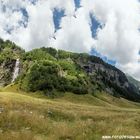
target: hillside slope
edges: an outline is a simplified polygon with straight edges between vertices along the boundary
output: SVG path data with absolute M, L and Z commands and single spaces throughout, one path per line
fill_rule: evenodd
M 101 139 L 103 135 L 134 135 L 139 135 L 140 123 L 140 104 L 125 100 L 126 99 L 119 99 L 103 93 L 98 97 L 93 96 L 89 95 L 77 95 L 70 93 L 66 93 L 64 97 L 53 99 L 48 99 L 44 96 L 38 94 L 18 93 L 15 89 L 15 92 L 10 92 L 6 89 L 0 91 L 0 95 L 0 139 L 3 140 L 47 140 L 64 140 L 68 139 L 73 140 L 97 140 Z M 35 97 L 38 95 L 40 97 Z
M 140 91 L 140 81 L 139 81 L 128 75 L 127 76 L 127 77 L 130 83 L 134 84 L 136 88 L 138 88 Z
M 57 93 L 61 92 L 65 93 L 66 92 L 71 92 L 77 94 L 90 94 L 94 95 L 95 93 L 104 91 L 118 98 L 122 97 L 131 100 L 136 101 L 140 101 L 140 92 L 138 88 L 130 82 L 128 80 L 125 74 L 117 68 L 106 63 L 101 59 L 97 57 L 84 53 L 75 53 L 69 52 L 62 50 L 57 50 L 53 48 L 46 48 L 44 47 L 39 49 L 35 49 L 29 52 L 25 52 L 25 51 L 21 49 L 13 43 L 9 41 L 2 41 L 1 39 L 0 43 L 1 47 L 0 54 L 0 74 L 1 72 L 0 81 L 0 85 L 4 86 L 8 85 L 12 82 L 12 78 L 15 72 L 17 59 L 19 62 L 18 69 L 19 69 L 16 81 L 13 82 L 18 83 L 19 89 L 28 92 L 33 92 L 40 91 L 44 94 L 51 96 Z

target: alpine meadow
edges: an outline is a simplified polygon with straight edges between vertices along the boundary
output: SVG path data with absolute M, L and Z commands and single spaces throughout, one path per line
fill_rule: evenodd
M 119 0 L 115 1 L 111 0 L 11 0 L 0 0 L 0 140 L 140 140 L 140 0 Z
M 107 135 L 139 135 L 140 125 L 140 105 L 139 101 L 140 99 L 139 88 L 130 82 L 125 75 L 125 74 L 113 66 L 106 63 L 100 58 L 83 53 L 74 53 L 61 50 L 57 50 L 53 48 L 45 48 L 35 49 L 29 52 L 26 52 L 22 49 L 18 47 L 13 43 L 9 41 L 3 41 L 1 38 L 0 63 L 0 71 L 1 75 L 0 80 L 1 87 L 0 92 L 0 139 L 3 140 L 47 140 L 45 139 L 53 140 L 57 139 L 64 140 L 68 139 L 77 140 L 83 140 L 87 139 L 91 140 L 95 139 L 96 140 L 102 139 L 102 136 Z

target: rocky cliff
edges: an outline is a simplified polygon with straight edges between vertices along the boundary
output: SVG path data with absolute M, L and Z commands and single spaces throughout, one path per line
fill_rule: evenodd
M 93 81 L 96 83 L 98 80 L 98 83 L 102 83 L 104 86 L 104 90 L 105 90 L 111 94 L 119 97 L 127 97 L 128 99 L 132 99 L 134 100 L 139 98 L 138 93 L 139 95 L 139 90 L 133 85 L 134 84 L 129 82 L 125 74 L 121 71 L 113 66 L 110 65 L 104 62 L 99 58 L 94 59 L 96 58 L 94 56 L 90 56 L 91 58 L 87 63 L 83 63 L 82 66 L 80 61 L 80 64 L 87 73 L 88 71 L 89 76 L 92 77 Z M 100 60 L 96 61 L 94 61 L 98 59 Z
M 16 64 L 17 57 L 18 58 L 19 58 L 23 55 L 24 51 L 25 50 L 23 50 L 15 44 L 13 42 L 6 40 L 8 41 L 2 41 L 4 40 L 0 39 L 0 86 L 5 86 L 11 83 L 12 81 L 13 76 Z

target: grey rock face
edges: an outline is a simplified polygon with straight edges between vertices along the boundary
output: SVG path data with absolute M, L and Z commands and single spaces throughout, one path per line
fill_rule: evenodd
M 121 71 L 115 67 L 106 63 L 99 58 L 93 56 L 93 58 L 87 60 L 89 61 L 82 61 L 82 59 L 79 59 L 77 62 L 83 69 L 91 78 L 94 82 L 95 83 L 100 83 L 105 86 L 104 87 L 103 91 L 104 90 L 111 94 L 116 94 L 122 97 L 124 97 L 130 99 L 138 99 L 139 101 L 140 97 L 139 94 L 140 94 L 138 89 L 131 83 L 128 80 L 125 74 Z
M 5 86 L 11 83 L 13 70 L 14 70 L 15 62 L 17 61 L 13 60 L 6 60 L 8 61 L 4 61 L 0 66 L 0 86 Z

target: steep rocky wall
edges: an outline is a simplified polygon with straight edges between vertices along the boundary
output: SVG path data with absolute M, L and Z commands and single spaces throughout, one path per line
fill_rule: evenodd
M 103 90 L 109 91 L 112 94 L 116 94 L 122 97 L 127 97 L 129 99 L 140 99 L 139 95 L 139 91 L 133 84 L 129 82 L 125 74 L 115 67 L 108 64 L 97 58 L 96 57 L 96 62 L 95 59 L 91 59 L 94 61 L 92 61 L 89 59 L 88 61 L 84 61 L 81 59 L 80 58 L 77 62 L 77 64 L 81 66 L 87 74 L 91 77 L 95 84 L 96 83 L 102 83 L 100 84 L 104 85 Z
M 14 69 L 16 61 L 17 60 L 8 60 L 4 61 L 2 64 L 1 62 L 0 69 L 0 86 L 5 86 L 11 83 L 12 77 L 12 76 Z

